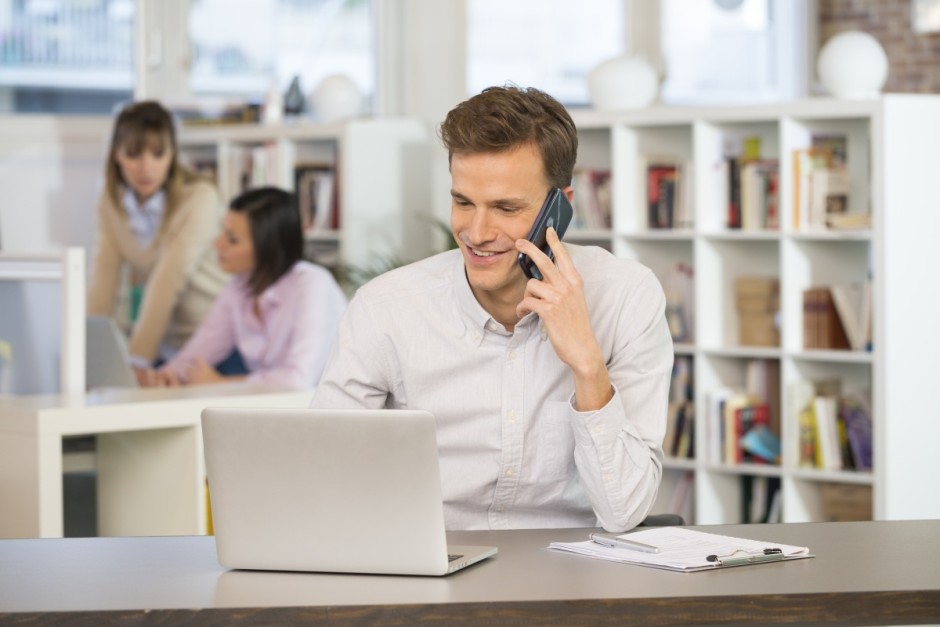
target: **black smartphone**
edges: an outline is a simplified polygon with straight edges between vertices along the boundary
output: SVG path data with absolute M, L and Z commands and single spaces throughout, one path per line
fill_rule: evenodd
M 555 258 L 547 242 L 546 232 L 549 227 L 553 227 L 558 235 L 559 239 L 562 238 L 573 216 L 573 209 L 562 189 L 554 188 L 548 194 L 538 214 L 527 238 L 543 251 L 551 259 Z M 518 253 L 518 263 L 527 277 L 542 280 L 543 276 L 536 265 L 526 254 Z

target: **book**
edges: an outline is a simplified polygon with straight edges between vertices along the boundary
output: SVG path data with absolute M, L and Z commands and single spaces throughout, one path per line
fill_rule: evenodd
M 294 187 L 297 197 L 302 226 L 305 233 L 326 231 L 335 228 L 337 211 L 335 188 L 335 169 L 331 163 L 297 163 L 294 169 Z
M 844 425 L 852 466 L 856 471 L 869 471 L 873 470 L 872 447 L 872 425 L 870 403 L 866 393 L 855 393 L 841 398 L 839 404 L 839 415 Z
M 742 410 L 761 404 L 762 400 L 746 393 L 740 392 L 731 395 L 725 402 L 724 406 L 722 440 L 722 456 L 721 461 L 727 464 L 739 463 L 740 451 L 739 442 L 742 426 Z
M 836 350 L 851 349 L 851 344 L 833 298 L 832 292 L 829 286 L 816 286 L 803 291 L 803 346 L 807 349 Z
M 733 463 L 748 462 L 775 462 L 779 454 L 779 445 L 775 454 L 770 452 L 760 445 L 766 442 L 767 438 L 758 434 L 758 440 L 755 440 L 754 436 L 748 437 L 754 429 L 763 430 L 770 438 L 775 437 L 770 432 L 769 406 L 764 403 L 755 403 L 735 409 L 734 432 L 728 436 L 733 438 L 734 448 Z M 755 448 L 765 455 L 756 455 L 752 452 Z
M 723 461 L 722 445 L 724 430 L 724 422 L 723 418 L 726 401 L 735 393 L 731 387 L 720 386 L 711 390 L 708 396 L 708 415 L 706 425 L 706 462 L 717 464 Z
M 625 548 L 604 546 L 589 539 L 581 542 L 550 542 L 548 549 L 571 553 L 596 559 L 683 572 L 693 572 L 772 561 L 779 561 L 814 557 L 808 547 L 787 545 L 771 541 L 746 539 L 678 527 L 657 527 L 618 535 L 616 538 L 656 547 L 656 553 Z
M 572 229 L 588 230 L 607 229 L 612 227 L 611 212 L 611 170 L 585 169 L 575 169 L 572 184 L 575 192 L 573 205 L 574 213 L 571 225 Z
M 680 342 L 689 342 L 694 341 L 695 307 L 694 297 L 693 268 L 686 263 L 678 262 L 671 270 L 665 282 L 666 310 L 667 321 L 673 341 Z
M 860 283 L 831 284 L 830 289 L 834 305 L 852 350 L 865 350 L 867 339 L 867 330 L 862 327 L 862 319 L 864 303 L 867 296 L 864 284 Z
M 815 437 L 815 417 L 812 407 L 812 400 L 815 394 L 815 388 L 813 382 L 806 380 L 799 380 L 790 384 L 787 389 L 787 399 L 792 423 L 798 426 L 795 435 L 795 449 L 798 453 L 797 464 L 801 467 L 814 467 L 816 446 Z
M 771 511 L 774 506 L 774 502 L 780 491 L 781 483 L 779 477 L 755 476 L 743 476 L 741 480 L 742 484 L 742 523 L 767 523 L 771 515 L 777 516 L 778 514 Z
M 674 163 L 652 163 L 647 166 L 646 176 L 647 180 L 647 191 L 646 196 L 648 216 L 648 226 L 652 229 L 673 229 L 677 201 L 679 197 L 678 189 L 679 181 L 679 167 Z
M 870 215 L 868 211 L 852 211 L 850 206 L 851 174 L 847 161 L 847 135 L 835 133 L 814 135 L 808 147 L 795 150 L 792 157 L 793 179 L 793 228 L 798 231 L 870 227 Z
M 813 400 L 813 409 L 816 420 L 816 439 L 818 443 L 816 451 L 816 466 L 826 470 L 841 470 L 843 466 L 842 453 L 839 438 L 837 420 L 837 407 L 838 399 L 834 396 L 816 396 Z

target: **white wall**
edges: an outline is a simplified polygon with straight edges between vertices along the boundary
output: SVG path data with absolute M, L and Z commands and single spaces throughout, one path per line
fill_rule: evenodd
M 0 207 L 0 249 L 6 252 L 40 252 L 60 249 L 70 245 L 92 250 L 96 241 L 95 209 L 103 178 L 103 170 L 110 130 L 110 121 L 105 117 L 19 116 L 0 116 L 0 189 L 4 189 L 4 200 Z

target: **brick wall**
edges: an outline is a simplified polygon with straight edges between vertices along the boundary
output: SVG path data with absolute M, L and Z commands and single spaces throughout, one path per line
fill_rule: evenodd
M 883 92 L 896 92 L 940 93 L 940 33 L 915 33 L 912 28 L 912 0 L 819 0 L 819 42 L 820 48 L 832 35 L 849 30 L 859 30 L 874 36 L 885 49 L 889 62 L 889 73 Z

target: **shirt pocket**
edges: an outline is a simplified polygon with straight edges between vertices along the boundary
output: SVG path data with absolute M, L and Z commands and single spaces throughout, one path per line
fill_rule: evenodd
M 535 473 L 537 481 L 568 479 L 574 471 L 574 435 L 570 420 L 571 408 L 567 401 L 547 402 L 539 416 L 537 426 L 537 450 L 535 454 Z

